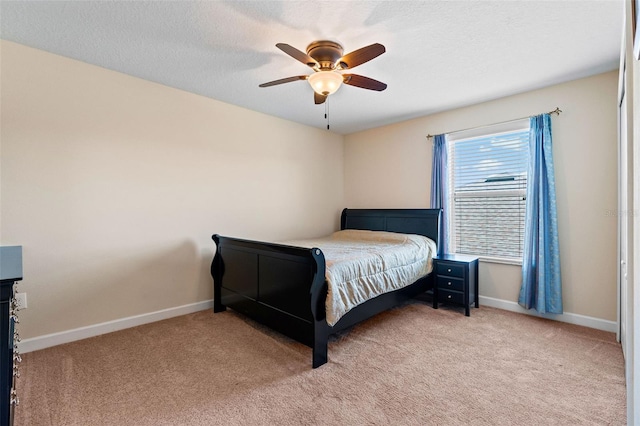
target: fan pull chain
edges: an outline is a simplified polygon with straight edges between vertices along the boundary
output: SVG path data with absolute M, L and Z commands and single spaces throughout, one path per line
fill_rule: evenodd
M 327 121 L 327 130 L 331 129 L 330 128 L 329 115 L 329 96 L 327 96 L 325 103 L 325 118 Z

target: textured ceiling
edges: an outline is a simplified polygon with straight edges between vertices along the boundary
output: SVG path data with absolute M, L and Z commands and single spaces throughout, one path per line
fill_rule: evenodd
M 388 83 L 388 89 L 380 93 L 345 85 L 329 99 L 331 131 L 346 134 L 612 70 L 618 67 L 622 26 L 623 0 L 575 1 L 259 1 L 0 1 L 1 38 L 120 72 L 315 127 L 325 128 L 324 105 L 314 105 L 312 88 L 304 80 L 261 89 L 259 83 L 313 72 L 275 47 L 276 42 L 287 43 L 303 51 L 313 40 L 328 39 L 342 43 L 346 53 L 376 42 L 386 46 L 386 53 L 350 71 Z

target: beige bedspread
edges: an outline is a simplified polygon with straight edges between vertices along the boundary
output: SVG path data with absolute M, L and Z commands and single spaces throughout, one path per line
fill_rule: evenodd
M 429 238 L 417 235 L 377 231 L 353 230 L 342 230 L 324 238 L 305 240 L 288 241 L 286 244 L 309 248 L 318 247 L 323 251 L 326 262 L 326 278 L 328 282 L 328 295 L 326 301 L 326 315 L 328 324 L 332 326 L 352 308 L 376 296 L 408 285 L 432 271 L 432 258 L 436 253 L 436 244 Z

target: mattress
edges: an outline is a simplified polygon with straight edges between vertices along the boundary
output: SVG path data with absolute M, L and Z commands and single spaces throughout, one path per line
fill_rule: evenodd
M 326 263 L 326 279 L 328 283 L 328 293 L 326 301 L 326 318 L 329 325 L 333 326 L 349 311 L 360 304 L 381 294 L 399 289 L 412 283 L 431 272 L 432 268 L 432 259 L 436 252 L 436 243 L 425 236 L 378 231 L 353 230 L 342 230 L 323 238 L 289 241 L 285 244 L 301 247 L 312 248 L 316 247 L 322 250 Z

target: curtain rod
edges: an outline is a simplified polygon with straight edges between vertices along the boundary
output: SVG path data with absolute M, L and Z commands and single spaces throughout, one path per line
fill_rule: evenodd
M 447 134 L 450 133 L 455 133 L 469 130 L 480 129 L 480 128 L 493 126 L 499 124 L 503 124 L 512 122 L 525 119 L 527 118 L 531 118 L 533 116 L 526 116 L 528 117 L 523 117 L 498 123 L 491 124 L 474 127 L 465 129 L 462 129 L 450 132 L 446 132 Z M 552 111 L 548 112 L 548 114 L 556 114 L 559 116 L 562 111 L 559 107 L 555 107 L 557 108 Z M 434 135 L 428 134 L 425 138 L 430 139 L 434 137 Z

